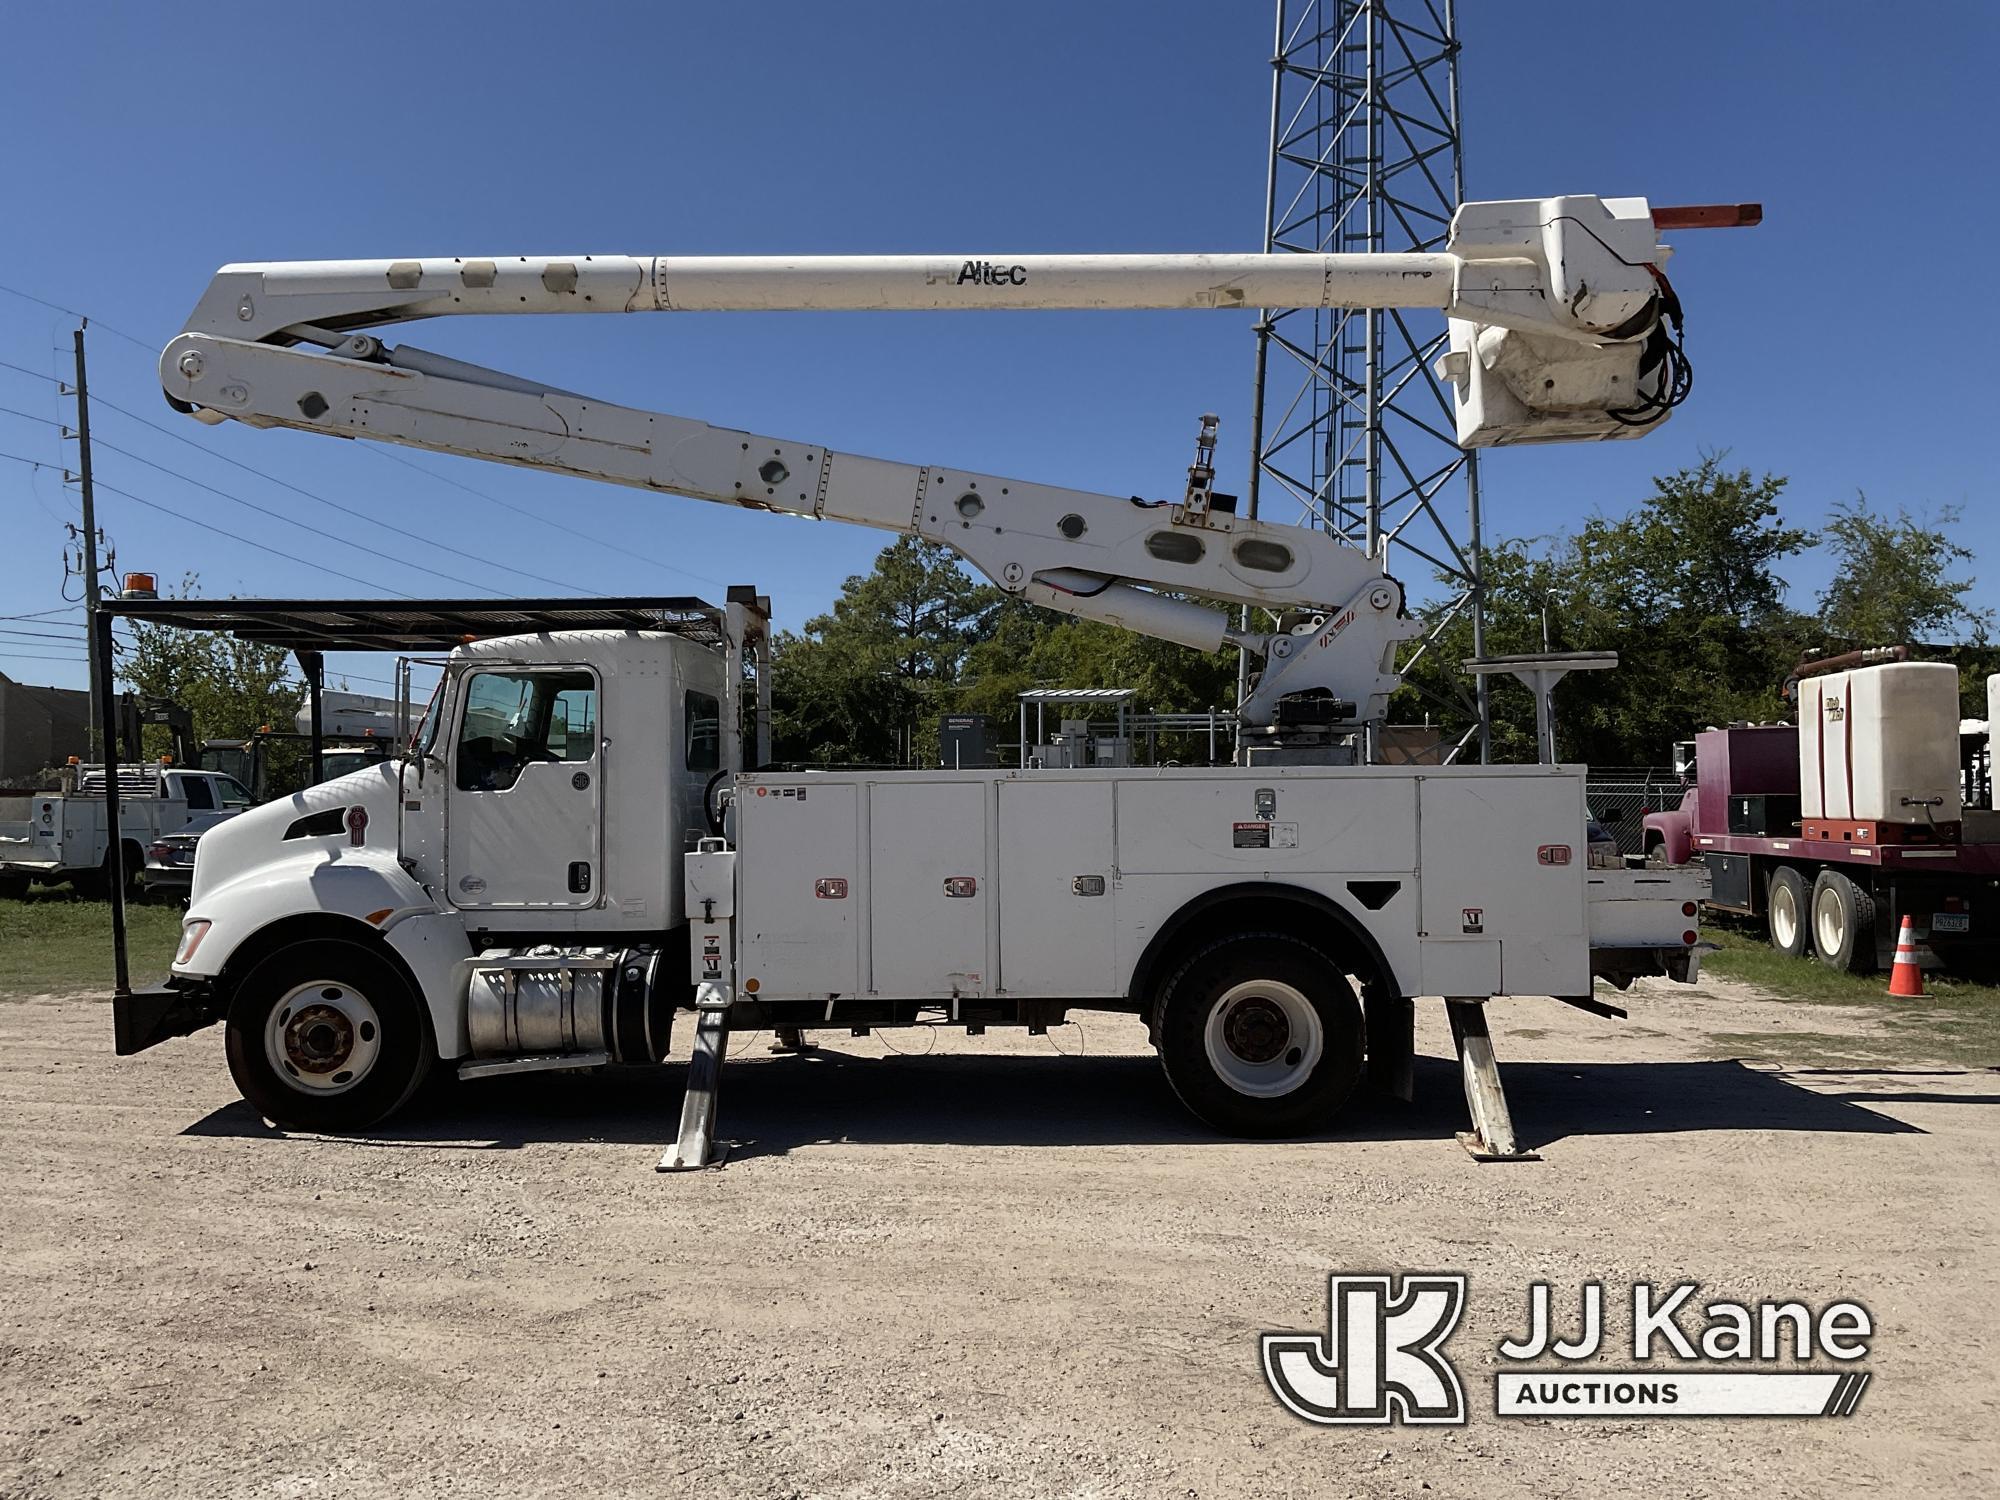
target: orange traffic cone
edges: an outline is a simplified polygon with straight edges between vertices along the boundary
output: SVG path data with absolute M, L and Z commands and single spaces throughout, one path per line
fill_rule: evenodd
M 1912 919 L 1908 914 L 1902 920 L 1888 992 L 1890 997 L 1921 998 L 1926 996 Z

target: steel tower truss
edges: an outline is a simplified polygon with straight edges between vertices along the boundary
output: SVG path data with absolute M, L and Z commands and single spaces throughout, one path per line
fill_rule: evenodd
M 1447 340 L 1442 318 L 1406 311 L 1296 309 L 1267 311 L 1257 325 L 1249 513 L 1318 525 L 1387 560 L 1421 606 L 1425 628 L 1401 656 L 1405 671 L 1430 652 L 1453 621 L 1470 619 L 1475 656 L 1485 654 L 1477 461 L 1456 445 L 1450 395 L 1429 368 Z M 1426 251 L 1443 249 L 1462 185 L 1456 16 L 1454 0 L 1277 0 L 1265 249 L 1310 252 Z M 1447 755 L 1487 758 L 1490 744 L 1483 677 L 1467 691 L 1439 698 L 1433 706 L 1447 722 Z

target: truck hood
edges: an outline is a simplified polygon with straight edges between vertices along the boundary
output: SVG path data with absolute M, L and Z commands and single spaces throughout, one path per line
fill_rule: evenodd
M 363 844 L 376 847 L 394 847 L 400 762 L 389 762 L 371 766 L 238 814 L 204 832 L 198 843 L 190 899 L 198 902 L 210 888 L 239 877 L 256 866 L 314 851 L 328 857 L 351 845 L 346 821 L 349 810 L 358 807 L 368 814 Z

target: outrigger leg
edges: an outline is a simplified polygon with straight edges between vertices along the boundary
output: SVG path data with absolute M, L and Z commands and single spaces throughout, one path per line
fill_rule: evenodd
M 1458 1134 L 1458 1141 L 1476 1161 L 1540 1161 L 1539 1154 L 1519 1148 L 1505 1097 L 1487 1023 L 1484 1000 L 1447 998 L 1446 1007 L 1460 1064 L 1472 1129 Z
M 719 1094 L 719 1076 L 727 1045 L 727 1020 L 731 997 L 728 986 L 704 983 L 697 989 L 698 1020 L 677 1142 L 660 1160 L 657 1171 L 688 1171 L 721 1166 L 727 1156 L 727 1147 L 715 1144 L 714 1133 Z

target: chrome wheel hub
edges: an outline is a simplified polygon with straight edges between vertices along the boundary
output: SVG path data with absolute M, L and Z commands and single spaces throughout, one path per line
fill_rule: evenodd
M 272 1011 L 265 1027 L 265 1051 L 272 1068 L 293 1087 L 312 1093 L 341 1093 L 353 1088 L 367 1076 L 381 1055 L 380 1019 L 371 1002 L 356 990 L 337 981 L 317 981 L 293 987 Z

